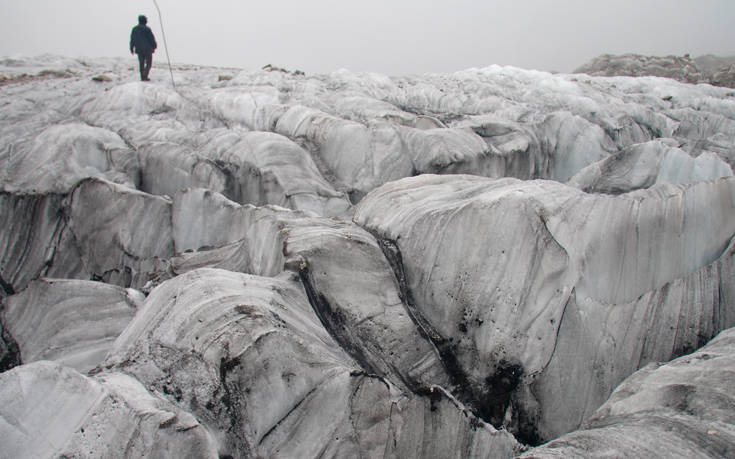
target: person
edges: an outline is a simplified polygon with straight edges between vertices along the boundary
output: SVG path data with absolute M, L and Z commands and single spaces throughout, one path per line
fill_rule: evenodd
M 140 69 L 141 81 L 150 81 L 148 77 L 152 64 L 152 56 L 157 46 L 152 30 L 147 25 L 147 17 L 141 14 L 138 18 L 138 25 L 132 29 L 130 41 L 130 48 L 131 54 L 138 53 L 139 65 Z

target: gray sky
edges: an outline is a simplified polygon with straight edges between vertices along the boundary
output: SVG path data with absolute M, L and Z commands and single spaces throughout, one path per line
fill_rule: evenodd
M 394 74 L 446 72 L 495 64 L 569 72 L 595 56 L 605 53 L 620 54 L 630 52 L 655 55 L 691 53 L 692 57 L 704 54 L 735 55 L 735 0 L 365 0 L 201 0 L 159 0 L 170 53 L 173 62 L 257 69 L 267 64 L 314 73 L 329 72 L 340 68 Z M 153 0 L 0 0 L 0 55 L 7 56 L 49 53 L 71 56 L 130 56 L 128 49 L 129 34 L 140 13 L 146 14 L 160 46 L 153 63 L 165 60 L 161 28 Z

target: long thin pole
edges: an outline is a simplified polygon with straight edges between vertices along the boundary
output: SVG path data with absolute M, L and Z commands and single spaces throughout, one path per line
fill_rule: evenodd
M 159 20 L 161 28 L 161 32 L 163 37 L 164 45 L 170 73 L 173 87 L 175 90 L 175 85 L 173 73 L 167 45 L 167 43 L 164 29 L 163 24 L 161 12 L 156 0 L 152 0 L 158 12 Z

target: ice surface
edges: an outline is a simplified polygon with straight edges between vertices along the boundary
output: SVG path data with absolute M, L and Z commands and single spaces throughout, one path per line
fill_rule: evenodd
M 161 65 L 153 69 L 151 82 L 137 82 L 135 59 L 78 59 L 44 56 L 0 60 L 0 353 L 3 443 L 0 456 L 111 455 L 128 445 L 133 455 L 163 456 L 396 457 L 510 457 L 522 452 L 522 443 L 538 444 L 581 428 L 565 445 L 592 445 L 595 429 L 609 429 L 622 446 L 605 451 L 620 455 L 654 443 L 660 431 L 636 424 L 636 419 L 664 419 L 657 427 L 678 426 L 665 410 L 684 392 L 696 412 L 722 413 L 733 391 L 712 368 L 677 373 L 676 388 L 664 389 L 646 365 L 692 353 L 735 324 L 735 219 L 735 97 L 733 90 L 657 77 L 601 77 L 555 74 L 495 66 L 442 74 L 391 76 L 342 70 L 323 75 L 305 75 L 269 67 L 258 71 L 175 65 L 175 88 Z M 689 452 L 727 455 L 733 450 L 732 418 L 717 415 L 717 425 L 687 444 L 686 429 L 667 430 L 667 442 Z M 711 378 L 723 397 L 703 394 L 701 378 Z M 721 371 L 732 371 L 731 359 L 722 358 Z M 28 438 L 42 439 L 26 450 Z

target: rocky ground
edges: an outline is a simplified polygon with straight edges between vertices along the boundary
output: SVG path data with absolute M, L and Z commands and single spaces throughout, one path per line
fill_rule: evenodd
M 340 71 L 325 75 L 306 75 L 272 66 L 256 71 L 177 65 L 174 86 L 161 65 L 154 69 L 151 83 L 136 82 L 134 60 L 45 57 L 0 60 L 0 301 L 0 457 L 515 457 L 726 457 L 735 455 L 735 338 L 735 93 L 730 89 L 652 76 L 614 77 L 551 74 L 496 66 L 453 73 L 397 77 Z

